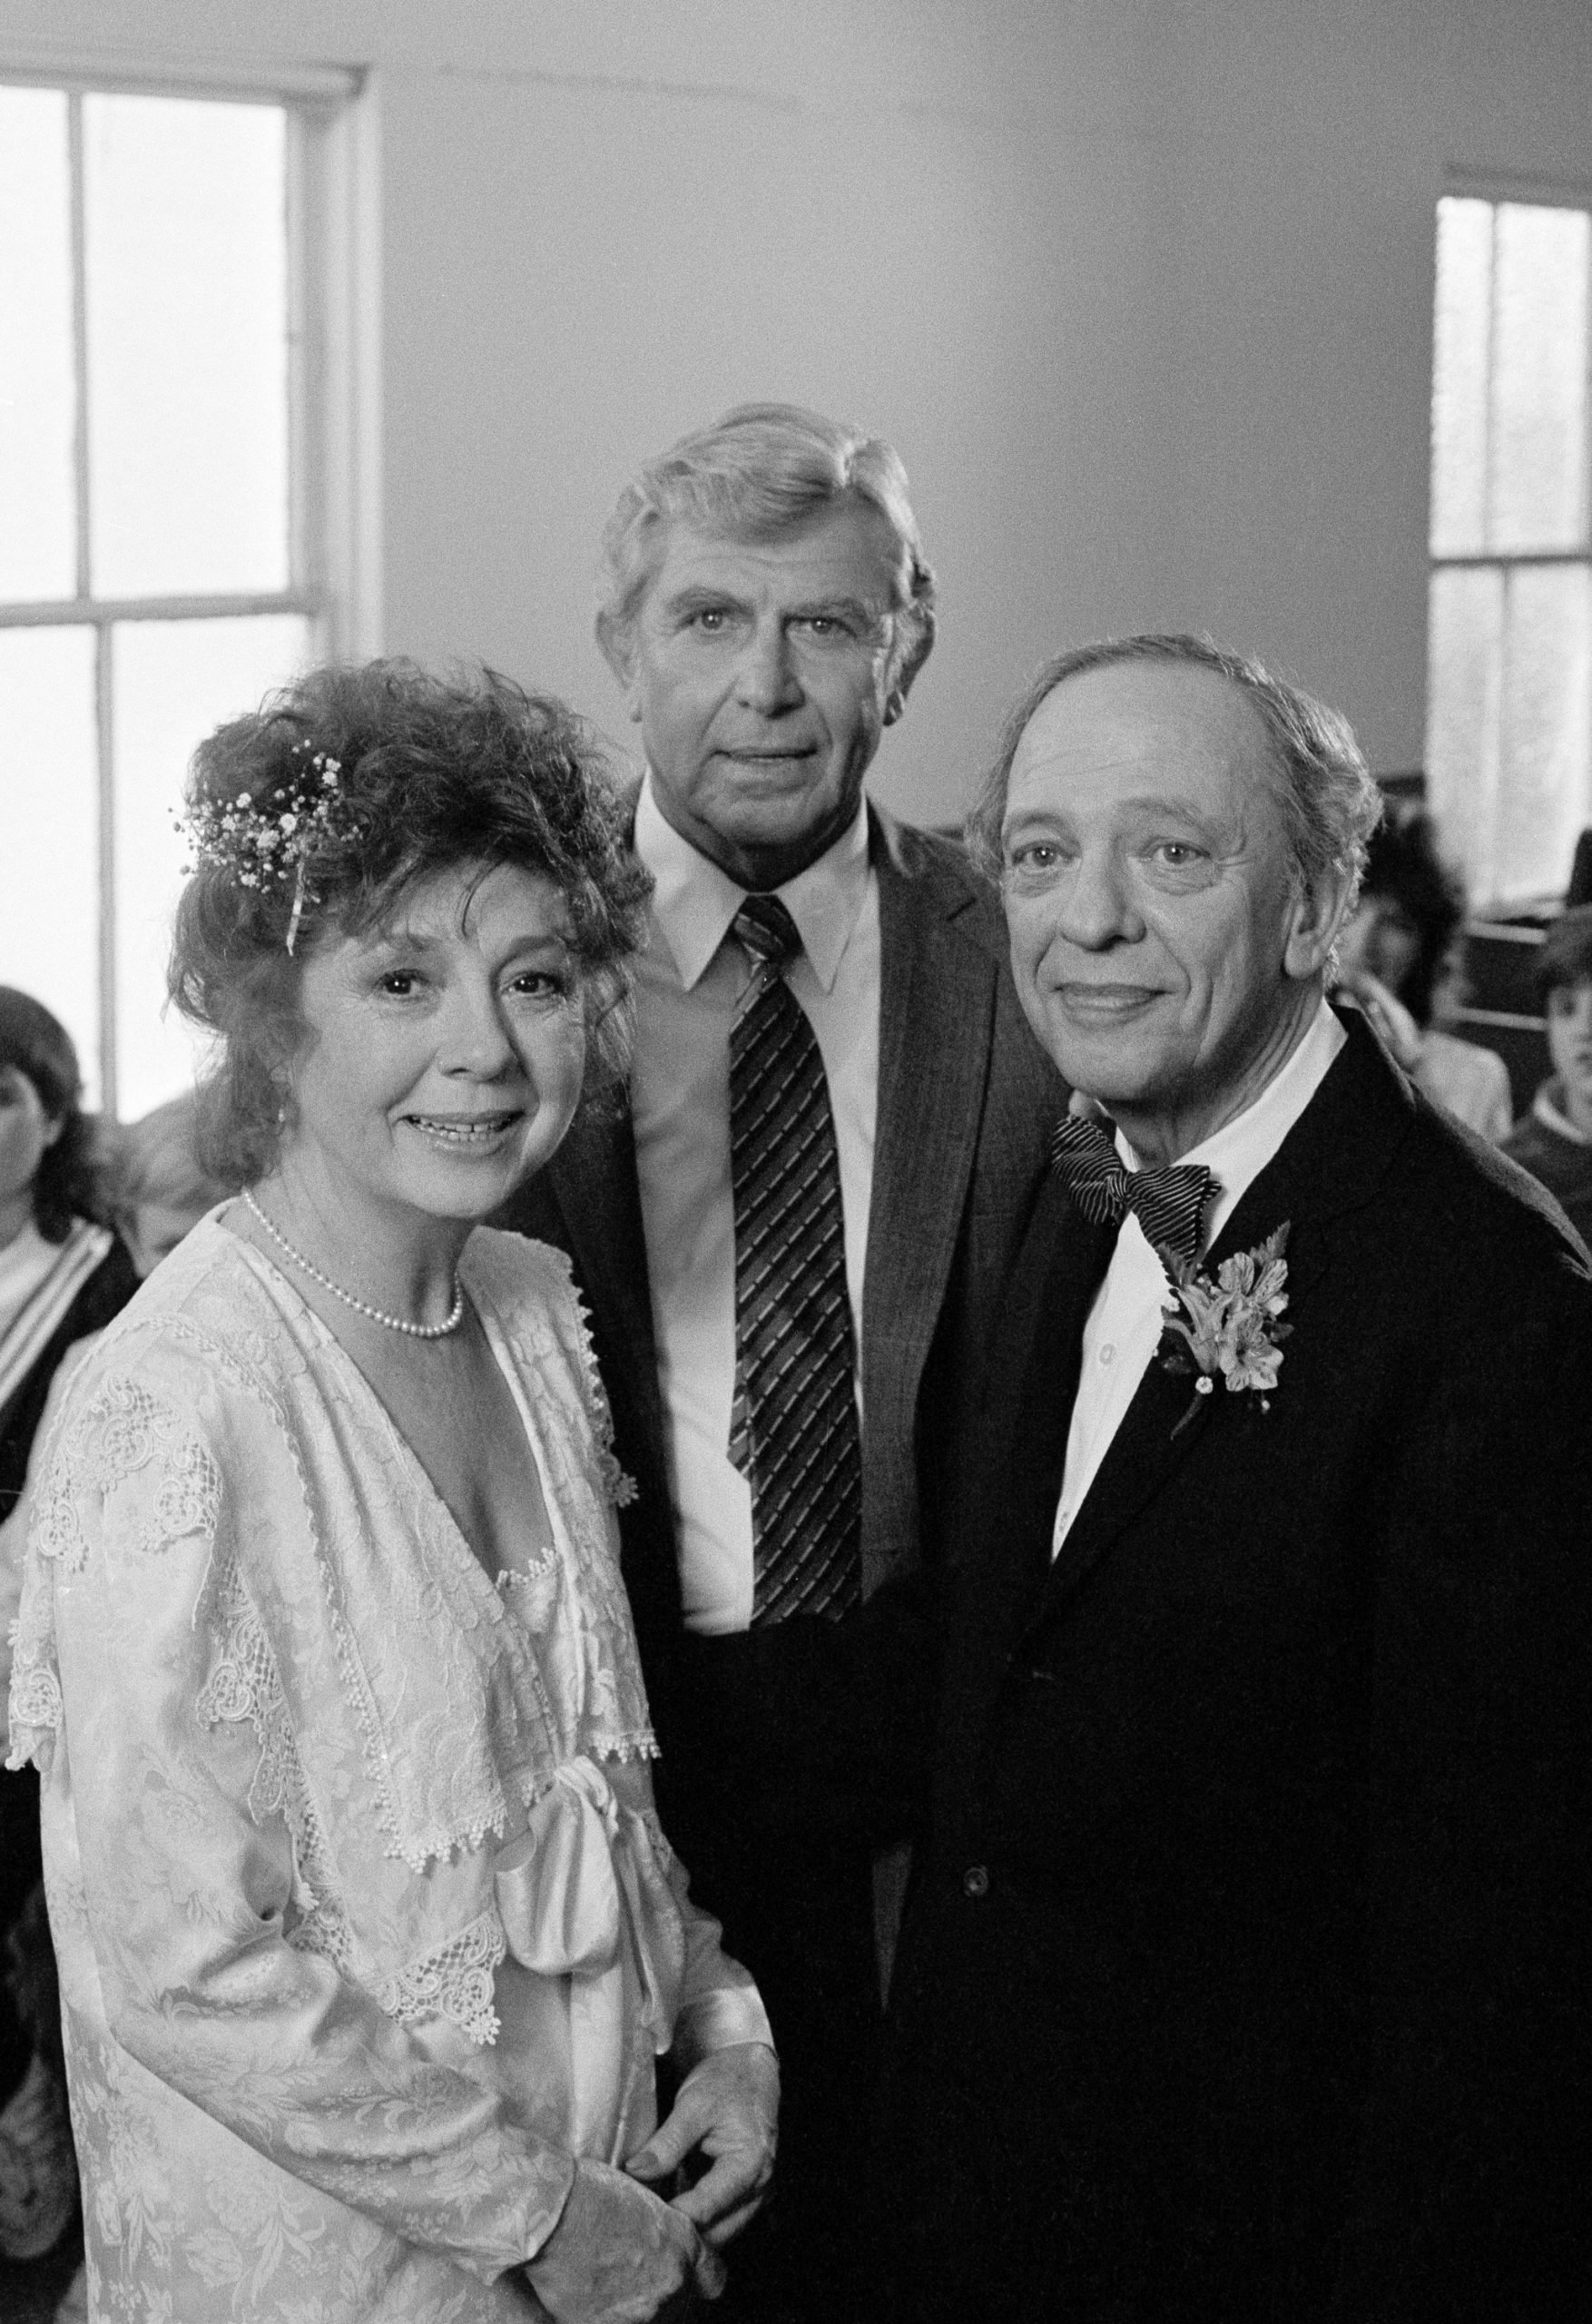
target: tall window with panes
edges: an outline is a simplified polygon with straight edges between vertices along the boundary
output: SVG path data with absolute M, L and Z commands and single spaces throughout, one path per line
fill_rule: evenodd
M 1465 868 L 1473 908 L 1508 911 L 1563 892 L 1577 833 L 1592 821 L 1592 511 L 1588 381 L 1592 360 L 1592 206 L 1454 197 L 1439 203 L 1433 401 L 1427 762 L 1429 800 L 1446 839 Z
M 129 1119 L 189 1084 L 200 1058 L 194 1036 L 163 1000 L 170 921 L 186 848 L 175 824 L 187 759 L 196 741 L 338 641 L 322 550 L 313 331 L 306 332 L 305 158 L 319 119 L 291 99 L 221 99 L 0 81 L 0 980 L 35 994 L 64 1021 L 78 1045 L 91 1103 Z

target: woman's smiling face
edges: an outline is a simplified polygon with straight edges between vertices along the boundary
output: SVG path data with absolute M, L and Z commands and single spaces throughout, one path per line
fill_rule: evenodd
M 563 895 L 548 878 L 511 866 L 462 866 L 418 883 L 381 926 L 319 949 L 305 963 L 300 1007 L 310 1035 L 296 1064 L 282 1164 L 319 1173 L 344 1203 L 387 1214 L 408 1211 L 472 1222 L 486 1216 L 552 1155 L 566 1132 L 579 1099 L 587 1047 L 583 980 Z

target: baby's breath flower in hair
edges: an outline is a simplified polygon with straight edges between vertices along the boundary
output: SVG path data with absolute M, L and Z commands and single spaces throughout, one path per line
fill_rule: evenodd
M 293 900 L 285 948 L 292 955 L 305 901 L 319 901 L 307 886 L 307 867 L 312 854 L 335 846 L 345 834 L 340 826 L 339 760 L 300 741 L 291 756 L 306 760 L 261 803 L 245 790 L 231 800 L 201 799 L 175 826 L 187 833 L 198 864 L 211 862 L 226 867 L 242 888 L 260 889 L 293 881 Z

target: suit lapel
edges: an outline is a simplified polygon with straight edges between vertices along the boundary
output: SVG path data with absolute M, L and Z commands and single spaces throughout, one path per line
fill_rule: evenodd
M 1169 1482 L 1210 1424 L 1217 1395 L 1196 1396 L 1190 1378 L 1166 1374 L 1153 1358 L 1046 1580 L 1037 1610 L 1048 1610 L 1076 1586 L 1134 1519 Z
M 954 1623 L 960 1640 L 950 1683 L 982 1699 L 999 1685 L 1007 1655 L 1043 1600 L 1049 1571 L 1049 1545 L 1061 1486 L 1085 1323 L 1115 1248 L 1115 1229 L 1084 1222 L 1054 1178 L 1043 1189 L 1010 1279 L 982 1397 L 974 1418 L 963 1493 L 951 1534 Z M 969 1706 L 960 1695 L 947 1709 L 943 1732 L 982 1731 L 980 1711 L 968 1728 L 957 1723 Z
M 1372 1198 L 1412 1116 L 1409 1093 L 1358 1013 L 1345 1019 L 1348 1042 L 1273 1159 L 1247 1189 L 1203 1265 L 1212 1275 L 1225 1258 L 1258 1245 L 1288 1220 L 1289 1318 L 1298 1328 L 1300 1305 L 1331 1260 L 1328 1220 Z M 1153 1359 L 1046 1581 L 1038 1609 L 1048 1614 L 1076 1585 L 1144 1509 L 1165 1490 L 1217 1418 L 1224 1391 L 1197 1396 L 1188 1376 L 1168 1374 Z
M 1050 1265 L 1041 1272 L 1032 1268 L 1027 1249 L 1013 1277 L 1009 1299 L 1016 1344 L 1038 1350 L 1012 1398 L 1007 1464 L 1020 1498 L 1008 1531 L 1017 1557 L 1015 1605 L 1023 1614 L 1033 1612 L 1048 1589 L 1051 1573 L 1050 1543 L 1060 1499 L 1072 1412 L 1080 1377 L 1082 1334 L 1115 1249 L 1115 1229 L 1085 1222 L 1053 1180 L 1044 1191 L 1037 1216 L 1037 1232 L 1051 1238 Z M 1026 1296 L 1040 1302 L 1038 1324 L 1027 1325 L 1020 1312 Z
M 917 857 L 910 835 L 870 807 L 872 855 L 879 874 L 881 945 L 880 1059 L 863 1320 L 864 1408 L 870 1426 L 902 1399 L 910 1410 L 945 1290 L 977 1144 L 999 967 L 988 951 L 958 930 L 957 921 L 972 903 L 971 891 L 926 852 Z
M 1361 1011 L 1339 1011 L 1347 1039 L 1310 1106 L 1267 1168 L 1260 1174 L 1239 1202 L 1204 1264 L 1212 1271 L 1232 1254 L 1257 1245 L 1285 1218 L 1292 1224 L 1288 1254 L 1291 1294 L 1303 1287 L 1323 1259 L 1318 1225 L 1373 1201 L 1388 1167 L 1414 1119 L 1415 1103 L 1410 1086 L 1391 1062 Z

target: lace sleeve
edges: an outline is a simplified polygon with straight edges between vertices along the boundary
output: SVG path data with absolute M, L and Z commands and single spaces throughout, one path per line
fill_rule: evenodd
M 260 1534 L 290 1521 L 291 1470 L 275 1472 L 260 1415 L 228 1413 L 225 1394 L 196 1369 L 183 1393 L 162 1394 L 141 1374 L 105 1378 L 71 1409 L 56 1441 L 34 1531 L 32 1581 L 51 1600 L 54 1659 L 34 1664 L 40 1692 L 22 1705 L 56 1732 L 52 1820 L 74 1830 L 83 1893 L 84 1928 L 113 2039 L 152 2073 L 290 2174 L 489 2280 L 537 2249 L 557 2216 L 573 2174 L 570 2157 L 511 2122 L 491 2087 L 434 2061 L 409 2033 L 323 1954 L 288 1942 L 300 1876 L 283 1798 L 289 1779 L 237 1677 L 239 1542 L 248 1533 L 254 1563 L 268 1562 Z

